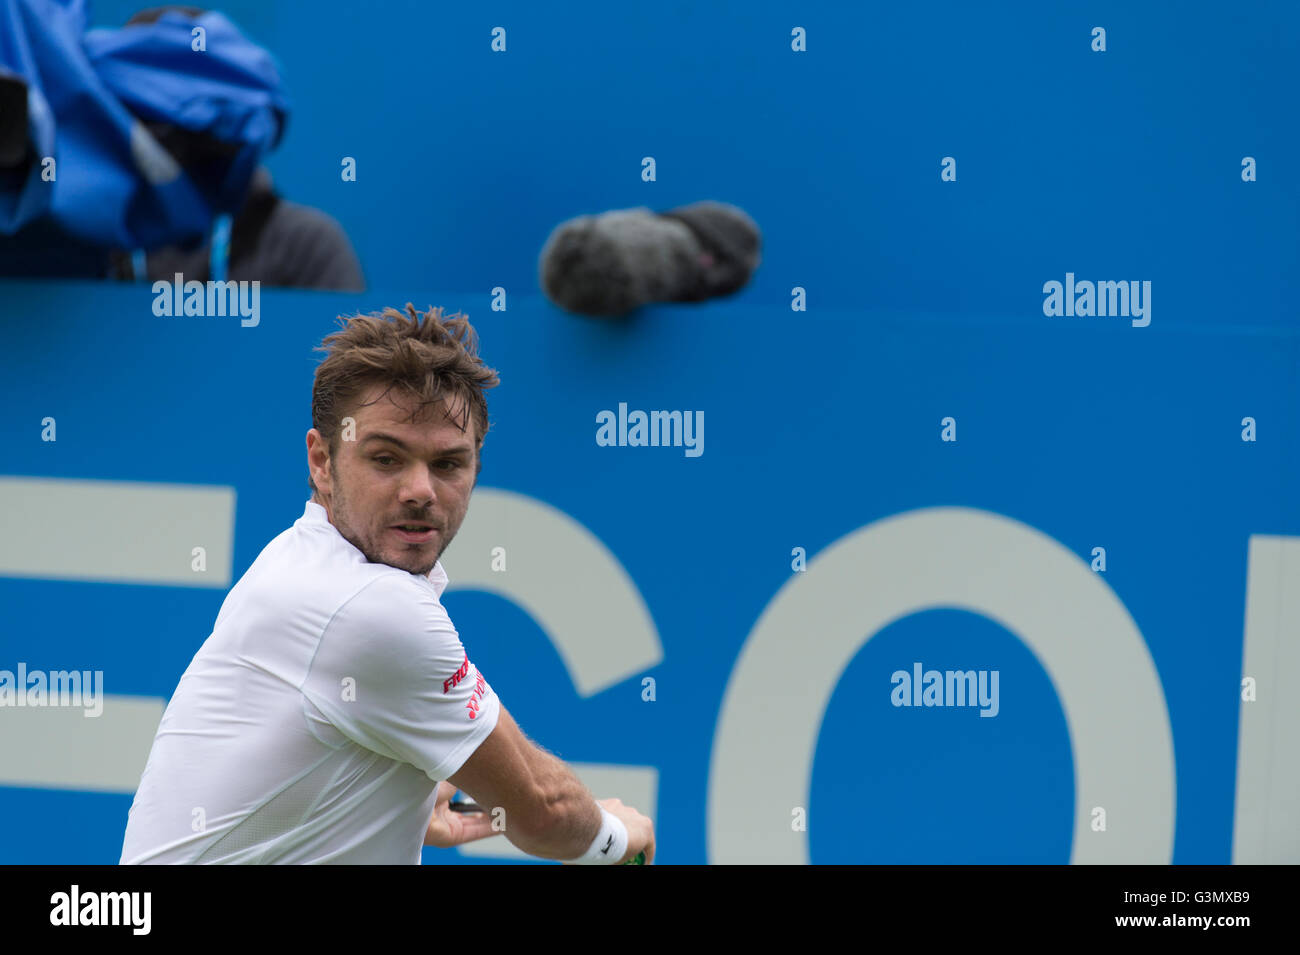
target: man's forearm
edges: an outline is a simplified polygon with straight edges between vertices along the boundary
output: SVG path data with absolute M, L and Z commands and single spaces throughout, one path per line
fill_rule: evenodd
M 528 832 L 513 833 L 507 821 L 506 833 L 511 842 L 529 854 L 549 859 L 570 860 L 580 857 L 587 851 L 602 826 L 602 814 L 591 793 L 562 761 L 547 754 L 549 764 L 546 785 L 552 795 L 548 800 L 548 809 L 544 824 Z

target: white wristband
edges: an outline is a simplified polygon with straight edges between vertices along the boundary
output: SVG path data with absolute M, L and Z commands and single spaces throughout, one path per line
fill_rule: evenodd
M 570 863 L 578 865 L 610 865 L 619 863 L 628 850 L 629 838 L 625 825 L 620 819 L 598 804 L 602 814 L 602 825 L 596 837 L 584 855 Z

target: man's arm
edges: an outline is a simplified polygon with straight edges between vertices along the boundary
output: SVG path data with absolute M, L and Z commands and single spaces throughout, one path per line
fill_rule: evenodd
M 502 704 L 496 728 L 448 781 L 470 796 L 490 815 L 497 806 L 505 811 L 505 834 L 509 841 L 528 854 L 552 859 L 571 860 L 584 855 L 602 826 L 602 812 L 589 791 L 563 762 L 529 741 Z
M 506 838 L 528 854 L 563 860 L 581 859 L 606 827 L 616 836 L 620 827 L 605 818 L 602 809 L 616 817 L 628 831 L 628 846 L 646 850 L 648 864 L 653 852 L 653 823 L 642 814 L 612 798 L 597 802 L 565 764 L 528 741 L 469 657 L 436 597 L 407 574 L 394 573 L 375 578 L 336 611 L 320 642 L 302 689 L 307 719 L 327 723 L 363 747 L 420 769 L 432 780 L 449 783 L 471 795 L 490 814 L 495 807 L 503 810 Z M 341 700 L 338 688 L 347 677 L 355 679 L 357 694 Z M 460 827 L 447 821 L 448 831 Z

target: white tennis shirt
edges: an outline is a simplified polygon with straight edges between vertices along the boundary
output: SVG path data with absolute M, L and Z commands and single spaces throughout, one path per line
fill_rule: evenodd
M 129 814 L 120 863 L 279 863 L 418 864 L 439 781 L 453 775 L 497 725 L 500 701 L 471 662 L 440 600 L 448 579 L 439 561 L 427 578 L 371 561 L 339 534 L 321 505 L 308 501 L 303 516 L 268 544 L 224 600 L 213 630 L 185 672 L 164 713 Z

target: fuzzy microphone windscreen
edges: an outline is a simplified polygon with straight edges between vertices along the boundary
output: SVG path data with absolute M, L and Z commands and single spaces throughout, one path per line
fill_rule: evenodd
M 738 207 L 714 201 L 702 201 L 659 214 L 645 206 L 571 218 L 553 230 L 539 257 L 539 277 L 542 290 L 557 306 L 578 314 L 605 317 L 623 316 L 646 304 L 661 302 L 696 302 L 733 293 L 745 285 L 760 261 L 761 237 L 756 223 Z

